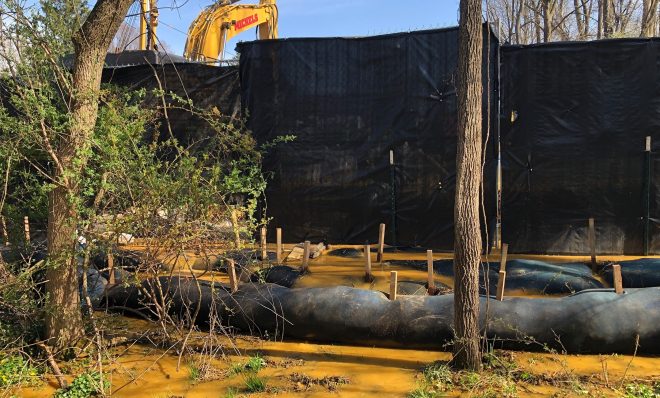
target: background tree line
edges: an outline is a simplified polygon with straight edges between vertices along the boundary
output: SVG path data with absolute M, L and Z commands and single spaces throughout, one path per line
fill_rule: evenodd
M 484 11 L 491 22 L 498 23 L 500 27 L 500 39 L 511 44 L 526 44 L 543 43 L 555 41 L 586 40 L 629 37 L 649 37 L 658 36 L 660 27 L 658 10 L 659 0 L 487 0 L 484 4 Z

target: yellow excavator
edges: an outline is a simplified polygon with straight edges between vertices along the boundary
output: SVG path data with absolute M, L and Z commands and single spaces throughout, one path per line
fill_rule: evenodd
M 249 4 L 235 5 L 240 0 L 220 0 L 219 2 L 206 8 L 192 23 L 189 30 L 184 52 L 184 57 L 189 60 L 214 63 L 223 60 L 224 49 L 228 40 L 241 33 L 251 28 L 257 27 L 259 39 L 277 39 L 277 32 L 278 10 L 274 0 L 260 0 L 258 4 Z

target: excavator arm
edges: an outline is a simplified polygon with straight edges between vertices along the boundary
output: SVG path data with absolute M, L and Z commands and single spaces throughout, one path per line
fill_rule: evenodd
M 258 28 L 259 39 L 270 39 L 277 38 L 277 27 L 278 11 L 274 0 L 260 0 L 259 5 L 235 5 L 239 0 L 222 0 L 217 3 L 208 7 L 194 20 L 189 29 L 184 55 L 187 59 L 195 61 L 215 62 L 221 60 L 226 42 L 235 36 L 249 29 L 256 27 Z

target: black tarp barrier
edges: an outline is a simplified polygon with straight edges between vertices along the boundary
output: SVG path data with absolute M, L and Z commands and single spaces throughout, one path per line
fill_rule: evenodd
M 360 38 L 314 38 L 258 41 L 239 44 L 242 105 L 250 128 L 260 142 L 269 142 L 281 135 L 295 135 L 295 141 L 275 147 L 264 159 L 264 169 L 272 173 L 267 192 L 267 215 L 273 217 L 272 225 L 283 226 L 285 241 L 320 240 L 359 244 L 377 239 L 379 222 L 388 224 L 386 242 L 391 244 L 418 245 L 448 250 L 453 248 L 453 220 L 457 116 L 455 91 L 458 37 L 458 28 L 451 28 Z M 484 116 L 484 131 L 489 131 L 492 140 L 496 118 L 497 40 L 490 31 L 484 38 L 484 87 L 491 95 L 484 95 L 484 113 L 490 111 L 491 123 Z M 486 195 L 489 224 L 494 227 L 494 162 L 489 161 L 486 167 L 487 186 Z M 493 158 L 495 144 L 487 151 L 489 160 Z M 390 167 L 390 149 L 394 156 L 394 167 Z
M 241 118 L 240 99 L 240 88 L 238 70 L 237 66 L 220 67 L 195 63 L 179 63 L 165 62 L 149 65 L 144 62 L 140 65 L 121 67 L 106 67 L 103 72 L 103 81 L 136 89 L 145 89 L 150 90 L 159 88 L 159 80 L 163 90 L 173 92 L 183 98 L 190 98 L 196 107 L 204 109 L 211 109 L 215 108 L 224 115 L 231 118 Z M 197 116 L 186 110 L 169 109 L 167 120 L 162 117 L 160 131 L 162 137 L 167 137 L 169 133 L 166 123 L 169 120 L 173 135 L 185 145 L 197 143 L 196 147 L 203 151 L 204 139 L 212 135 L 208 124 Z M 147 99 L 147 104 L 160 105 L 160 99 L 150 95 Z M 118 60 L 131 60 L 137 62 L 134 58 L 122 57 Z
M 660 148 L 660 42 L 656 39 L 625 39 L 600 41 L 502 47 L 502 104 L 501 139 L 503 163 L 503 241 L 510 243 L 510 251 L 525 253 L 577 254 L 589 252 L 587 233 L 588 217 L 595 218 L 597 252 L 604 254 L 642 254 L 644 249 L 644 226 L 646 219 L 646 194 L 649 198 L 649 252 L 660 254 L 660 221 L 657 216 L 660 202 L 660 161 L 652 155 L 652 172 L 649 180 L 645 157 L 645 136 L 651 136 L 654 153 Z M 650 179 L 650 193 L 646 184 Z

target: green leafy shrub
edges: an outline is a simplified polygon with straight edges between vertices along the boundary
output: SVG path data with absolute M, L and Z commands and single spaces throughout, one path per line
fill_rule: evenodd
M 245 372 L 251 372 L 258 373 L 262 368 L 266 366 L 265 360 L 258 354 L 250 357 L 245 363 L 232 363 L 229 368 L 229 374 L 234 375 L 239 374 Z
M 434 363 L 425 367 L 422 371 L 422 378 L 421 385 L 407 395 L 410 398 L 432 398 L 444 396 L 446 392 L 453 389 L 453 374 L 448 365 L 441 363 Z
M 414 390 L 408 394 L 408 398 L 435 398 L 441 396 L 441 394 L 435 392 L 429 391 L 422 387 L 419 387 Z
M 445 364 L 436 364 L 438 363 L 427 366 L 423 371 L 424 382 L 427 386 L 439 391 L 447 391 L 451 389 L 453 384 L 453 377 L 451 369 Z
M 265 391 L 266 387 L 266 381 L 255 373 L 251 373 L 245 376 L 245 385 L 249 393 L 250 392 L 260 392 Z
M 478 373 L 470 372 L 466 372 L 460 376 L 459 380 L 459 384 L 462 389 L 469 390 L 477 386 L 480 382 L 480 376 Z
M 255 372 L 259 372 L 262 368 L 266 366 L 266 363 L 264 359 L 258 354 L 255 355 L 250 357 L 244 366 L 246 370 L 252 371 Z
M 85 398 L 94 397 L 100 395 L 102 391 L 101 386 L 105 388 L 109 388 L 109 382 L 103 379 L 101 373 L 93 371 L 81 374 L 74 379 L 70 386 L 65 389 L 61 389 L 57 390 L 54 396 L 56 398 Z
M 234 388 L 228 388 L 223 398 L 236 398 L 237 396 L 237 390 Z
M 24 385 L 31 386 L 39 384 L 41 381 L 38 369 L 34 367 L 20 355 L 12 355 L 0 359 L 0 387 L 8 387 L 18 385 Z
M 202 374 L 201 369 L 197 366 L 193 364 L 189 364 L 188 366 L 189 376 L 189 380 L 193 383 L 194 383 L 200 380 Z
M 652 387 L 648 385 L 635 383 L 625 385 L 625 398 L 660 398 L 660 385 L 658 384 Z

